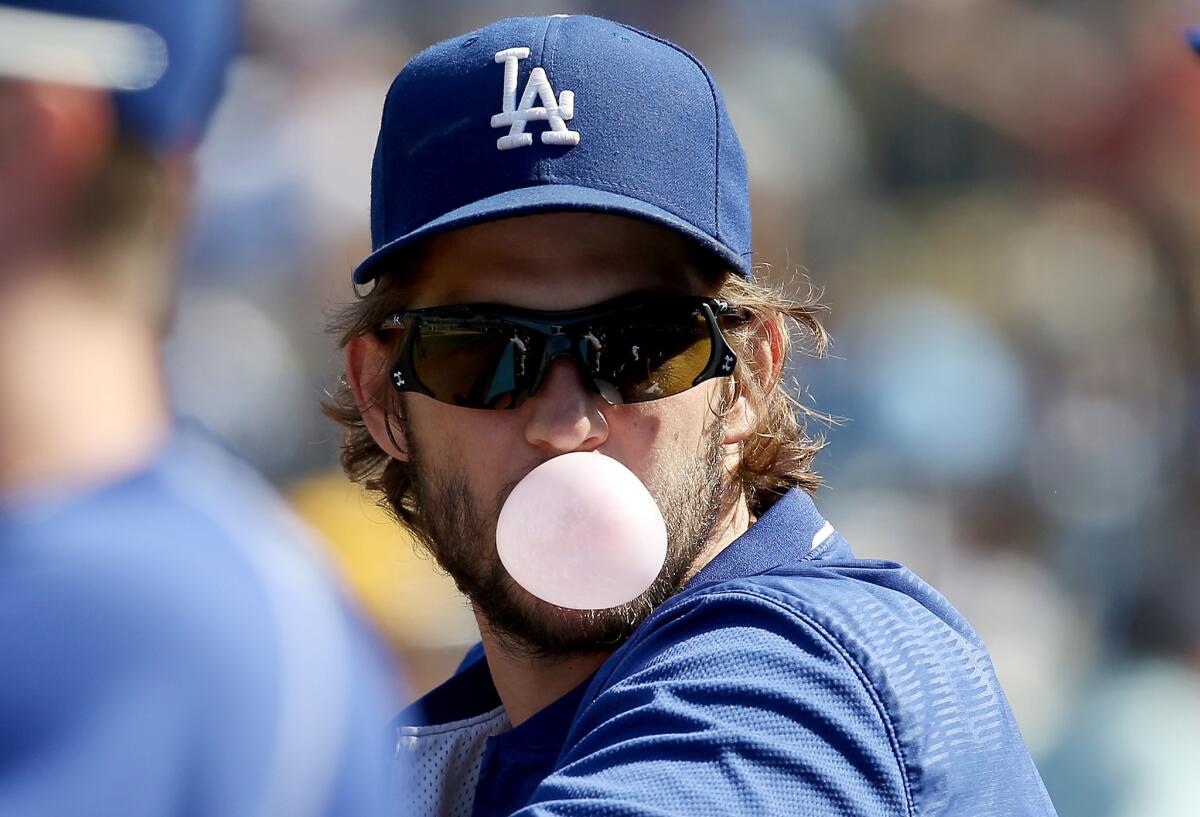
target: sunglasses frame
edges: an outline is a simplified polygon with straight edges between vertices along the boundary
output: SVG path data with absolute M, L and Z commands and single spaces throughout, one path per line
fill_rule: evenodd
M 711 352 L 706 366 L 688 388 L 694 387 L 707 380 L 732 375 L 738 359 L 721 332 L 719 318 L 747 319 L 746 311 L 718 297 L 681 295 L 672 293 L 643 292 L 635 293 L 588 307 L 562 311 L 535 310 L 492 303 L 455 304 L 397 312 L 388 316 L 380 328 L 381 332 L 419 328 L 419 321 L 440 319 L 477 320 L 499 320 L 541 335 L 546 339 L 537 371 L 527 386 L 514 391 L 510 404 L 502 409 L 483 406 L 464 406 L 437 398 L 419 378 L 413 362 L 414 341 L 420 332 L 409 330 L 390 373 L 391 384 L 399 392 L 419 393 L 449 405 L 487 411 L 517 409 L 529 398 L 537 394 L 552 363 L 560 357 L 567 357 L 573 361 L 587 387 L 610 402 L 587 369 L 587 364 L 579 350 L 572 327 L 620 314 L 633 308 L 644 309 L 659 306 L 676 311 L 690 308 L 692 317 L 698 315 L 704 318 L 710 334 Z M 634 402 L 650 402 L 683 392 L 670 394 Z

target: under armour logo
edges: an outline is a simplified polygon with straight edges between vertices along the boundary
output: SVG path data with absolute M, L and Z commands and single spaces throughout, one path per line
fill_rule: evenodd
M 526 46 L 502 50 L 495 55 L 495 62 L 504 64 L 502 112 L 491 117 L 492 128 L 509 127 L 509 133 L 497 139 L 497 149 L 505 150 L 532 145 L 533 135 L 525 132 L 527 121 L 547 121 L 551 128 L 541 133 L 542 144 L 570 146 L 578 144 L 580 133 L 569 129 L 564 122 L 573 118 L 574 93 L 566 89 L 556 97 L 544 69 L 539 66 L 532 70 L 519 103 L 516 98 L 519 61 L 528 58 L 531 52 Z

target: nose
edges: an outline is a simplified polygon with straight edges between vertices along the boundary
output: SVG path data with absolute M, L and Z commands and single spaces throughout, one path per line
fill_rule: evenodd
M 600 396 L 587 389 L 574 362 L 566 357 L 560 357 L 551 364 L 537 393 L 528 399 L 524 408 L 529 414 L 526 435 L 528 442 L 553 456 L 574 451 L 590 451 L 599 448 L 607 439 L 609 430 L 607 421 L 600 408 L 603 402 Z

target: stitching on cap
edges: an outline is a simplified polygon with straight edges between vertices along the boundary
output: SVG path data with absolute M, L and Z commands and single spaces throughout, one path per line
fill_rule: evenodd
M 549 60 L 547 53 L 547 44 L 551 27 L 556 20 L 553 16 L 547 19 L 542 42 L 539 52 L 539 64 L 548 71 L 552 66 L 547 67 Z M 544 174 L 546 159 L 545 155 L 542 156 L 536 160 L 536 177 L 540 182 L 545 180 Z
M 681 47 L 669 41 L 627 25 L 621 24 L 623 28 L 669 47 L 684 56 L 695 65 L 708 84 L 713 104 L 715 142 L 716 140 L 714 203 L 714 221 L 716 237 L 720 241 L 719 194 L 721 169 L 721 145 L 720 106 L 717 100 L 717 92 L 713 81 L 708 72 L 696 57 Z
M 386 94 L 382 111 L 380 117 L 380 138 L 383 134 L 383 123 L 387 113 L 389 102 L 394 92 L 406 70 L 423 62 L 427 56 L 436 52 L 441 44 L 435 43 L 421 50 L 407 61 L 393 79 Z M 386 197 L 381 197 L 383 206 L 381 208 L 381 238 L 385 244 L 390 242 L 390 237 L 388 222 L 388 209 L 386 205 Z M 384 159 L 380 175 L 382 181 L 388 178 L 386 155 L 390 152 L 380 146 L 377 137 L 377 145 L 380 157 Z M 375 195 L 375 180 L 373 171 L 372 176 L 372 196 Z M 478 33 L 482 28 L 462 36 L 470 37 Z M 380 183 L 380 187 L 386 189 L 386 183 Z

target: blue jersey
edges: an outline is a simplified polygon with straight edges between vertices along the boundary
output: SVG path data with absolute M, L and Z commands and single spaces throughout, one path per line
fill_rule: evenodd
M 109 486 L 51 497 L 0 497 L 0 817 L 170 817 L 379 815 L 387 783 L 387 720 L 394 714 L 391 670 L 371 635 L 354 619 L 326 577 L 303 532 L 257 475 L 198 437 L 181 432 L 144 471 Z
M 685 589 L 656 610 L 590 679 L 516 728 L 510 727 L 479 651 L 454 676 L 419 702 L 424 714 L 404 713 L 395 725 L 397 769 L 416 768 L 414 799 L 399 805 L 398 812 L 423 817 L 598 815 L 626 817 L 728 815 L 852 815 L 856 817 L 1042 817 L 1055 814 L 982 643 L 965 621 L 938 592 L 896 563 L 854 559 L 846 542 L 822 519 L 807 494 L 793 489 L 706 567 Z

